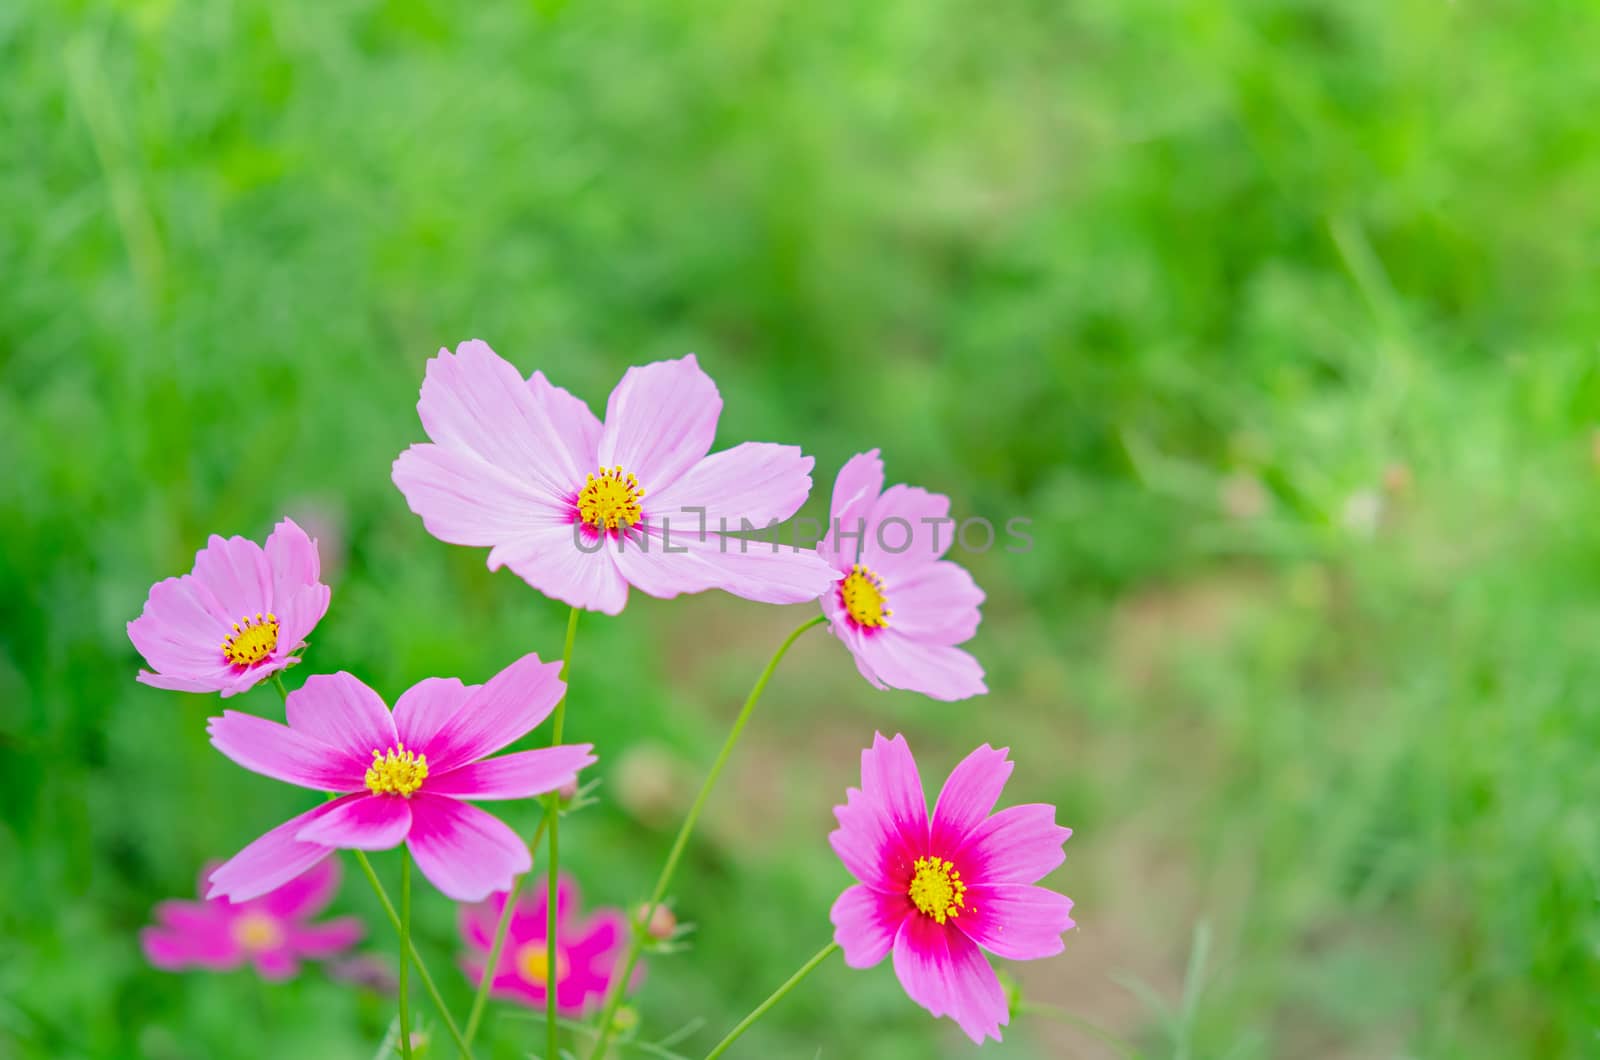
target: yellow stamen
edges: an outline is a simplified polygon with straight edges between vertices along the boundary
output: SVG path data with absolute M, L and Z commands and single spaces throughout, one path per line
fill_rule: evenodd
M 881 577 L 863 565 L 856 564 L 849 575 L 841 582 L 840 591 L 843 604 L 852 618 L 862 626 L 876 628 L 886 627 L 893 612 L 886 607 L 887 601 Z
M 619 465 L 613 468 L 601 468 L 598 474 L 589 474 L 586 483 L 579 492 L 577 503 L 580 516 L 585 524 L 597 530 L 609 530 L 631 527 L 642 519 L 640 501 L 645 495 L 635 475 L 628 473 Z
M 243 914 L 234 920 L 231 926 L 231 932 L 240 946 L 249 951 L 256 952 L 276 949 L 282 945 L 284 940 L 284 933 L 277 919 L 264 913 L 251 911 Z
M 396 794 L 407 798 L 420 787 L 428 775 L 428 768 L 425 754 L 420 755 L 405 749 L 403 743 L 398 743 L 385 753 L 375 749 L 372 753 L 373 762 L 365 774 L 366 785 L 373 794 Z
M 232 625 L 232 632 L 222 641 L 221 650 L 228 662 L 236 666 L 249 667 L 267 658 L 277 646 L 279 630 L 279 622 L 275 615 L 258 613 L 252 617 L 248 616 Z
M 941 925 L 967 907 L 965 902 L 966 886 L 951 862 L 937 857 L 923 857 L 914 862 L 914 876 L 908 888 L 908 896 L 920 912 L 932 918 Z
M 515 956 L 515 965 L 519 975 L 528 983 L 539 986 L 547 986 L 549 981 L 549 969 L 546 942 L 542 940 L 527 942 L 519 947 Z M 569 973 L 570 967 L 566 956 L 557 950 L 557 984 L 565 980 Z

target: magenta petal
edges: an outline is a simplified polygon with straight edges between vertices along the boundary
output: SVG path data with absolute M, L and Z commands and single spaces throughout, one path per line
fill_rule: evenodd
M 279 601 L 276 612 L 280 622 L 280 635 L 278 645 L 270 661 L 251 669 L 257 679 L 287 664 L 287 658 L 303 646 L 307 637 L 325 615 L 331 599 L 331 588 L 318 583 L 303 587 Z
M 984 671 L 972 655 L 956 647 L 922 642 L 900 633 L 892 627 L 861 637 L 853 647 L 864 673 L 869 673 L 888 686 L 918 692 L 938 700 L 954 701 L 985 693 Z
M 464 686 L 458 678 L 434 678 L 421 680 L 400 696 L 393 711 L 393 720 L 399 740 L 411 748 L 426 753 L 441 729 L 482 686 Z
M 857 561 L 865 536 L 862 532 L 875 502 L 882 491 L 884 480 L 884 468 L 877 449 L 853 456 L 841 469 L 835 481 L 830 508 L 830 523 L 817 550 L 840 570 L 847 573 Z
M 272 951 L 257 952 L 250 958 L 257 972 L 262 978 L 271 981 L 283 981 L 294 977 L 299 972 L 299 965 L 293 953 L 282 949 Z
M 140 932 L 141 947 L 149 963 L 158 969 L 176 971 L 191 967 L 218 971 L 238 967 L 245 960 L 242 950 L 225 929 L 203 934 L 179 933 L 169 929 L 157 927 L 147 927 Z
M 524 735 L 545 719 L 565 692 L 565 685 L 559 676 L 561 667 L 558 662 L 542 663 L 536 653 L 530 653 L 505 668 L 480 687 L 422 750 L 427 754 L 430 772 L 442 775 L 461 765 L 494 753 Z
M 590 753 L 592 744 L 562 746 L 525 751 L 479 760 L 427 780 L 427 790 L 433 794 L 480 800 L 529 798 L 553 791 L 576 779 L 578 770 L 593 764 L 597 759 Z
M 412 815 L 409 800 L 397 795 L 352 794 L 330 803 L 327 812 L 305 826 L 295 835 L 298 840 L 336 848 L 367 850 L 386 850 L 398 845 L 406 836 L 412 825 Z
M 333 852 L 329 847 L 297 840 L 295 836 L 306 825 L 328 810 L 334 803 L 325 803 L 295 817 L 264 834 L 210 874 L 208 898 L 225 897 L 236 903 L 250 900 L 268 893 L 306 871 Z
M 904 892 L 912 877 L 914 861 L 926 853 L 926 837 L 919 841 L 914 836 L 908 837 L 889 820 L 878 803 L 867 798 L 859 789 L 847 789 L 845 805 L 833 809 L 840 826 L 828 835 L 830 845 L 847 869 L 861 882 L 885 892 Z
M 548 913 L 548 878 L 540 880 L 535 892 L 523 899 L 513 916 L 513 932 L 522 937 L 542 939 L 546 937 Z M 558 943 L 569 920 L 581 897 L 577 883 L 564 871 L 558 874 L 557 901 Z
M 535 531 L 563 525 L 568 507 L 561 496 L 521 478 L 512 470 L 504 470 L 465 450 L 430 444 L 417 444 L 404 451 L 393 463 L 392 479 L 413 512 L 421 517 L 428 532 L 441 540 L 457 545 L 491 547 Z
M 1070 898 L 1042 887 L 1018 884 L 969 887 L 967 894 L 967 907 L 951 922 L 976 943 L 1000 957 L 1017 960 L 1030 960 L 1052 956 L 1064 950 L 1061 934 L 1075 926 L 1070 913 L 1074 905 Z
M 1072 830 L 1055 825 L 1055 807 L 1047 804 L 1028 804 L 1007 808 L 989 818 L 971 833 L 961 848 L 958 860 L 971 884 L 1033 883 L 1060 866 L 1065 859 L 1063 846 Z
M 320 578 L 320 561 L 315 542 L 292 519 L 284 518 L 269 536 L 264 547 L 265 556 L 273 576 L 273 597 L 279 601 L 286 599 L 303 588 L 318 582 Z
M 487 559 L 491 571 L 505 565 L 535 589 L 570 606 L 614 615 L 620 612 L 626 603 L 628 584 L 619 572 L 612 554 L 613 544 L 588 535 L 579 522 L 538 530 L 497 545 Z
M 181 677 L 164 673 L 154 673 L 142 670 L 135 676 L 138 682 L 152 687 L 167 690 L 201 693 L 219 691 L 232 675 L 220 676 L 213 679 Z M 224 696 L 230 694 L 225 691 Z
M 304 919 L 318 914 L 331 903 L 339 888 L 341 877 L 339 860 L 331 858 L 320 862 L 304 873 L 259 899 L 260 907 L 281 919 Z
M 352 947 L 364 937 L 365 929 L 361 921 L 351 916 L 310 925 L 294 924 L 286 926 L 286 948 L 302 957 L 310 959 L 325 959 L 336 955 Z
M 208 729 L 212 743 L 225 755 L 247 769 L 285 782 L 320 791 L 353 791 L 363 787 L 364 765 L 357 768 L 347 753 L 279 723 L 236 711 L 225 711 L 222 716 L 209 718 Z
M 482 951 L 485 956 L 492 944 L 507 897 L 504 893 L 492 894 L 486 901 L 458 905 L 458 929 L 463 939 L 469 947 Z M 512 939 L 508 932 L 508 942 Z
M 955 767 L 943 786 L 933 813 L 931 850 L 956 850 L 968 835 L 988 818 L 1013 770 L 1013 764 L 1007 760 L 1008 747 L 996 751 L 986 743 L 972 752 Z
M 894 943 L 894 969 L 908 996 L 935 1016 L 950 1016 L 977 1045 L 989 1037 L 1001 1040 L 1000 1027 L 1010 1022 L 1005 995 L 996 975 L 976 944 L 956 929 L 941 926 L 927 917 L 916 916 L 905 919 Z
M 979 606 L 986 596 L 965 569 L 950 561 L 942 560 L 918 568 L 886 586 L 893 613 L 891 628 L 916 640 L 938 644 L 952 645 L 964 642 L 975 634 L 981 618 Z
M 487 812 L 454 799 L 420 792 L 410 799 L 413 821 L 407 843 L 421 872 L 446 896 L 457 901 L 481 901 L 493 892 L 509 890 L 516 876 L 528 871 L 533 864 L 526 846 L 508 826 Z
M 273 576 L 262 547 L 240 536 L 225 539 L 212 534 L 206 547 L 197 553 L 193 574 L 196 581 L 213 595 L 225 611 L 229 622 L 273 610 Z
M 647 494 L 664 491 L 710 451 L 722 405 L 716 386 L 691 354 L 683 358 L 630 367 L 610 395 L 599 445 L 599 463 L 606 467 L 621 465 L 625 471 L 636 475 Z
M 338 751 L 346 758 L 349 775 L 355 779 L 363 778 L 375 751 L 384 752 L 393 747 L 398 738 L 389 710 L 376 692 L 349 673 L 341 672 L 330 675 L 312 675 L 302 687 L 287 696 L 286 717 L 291 729 Z
M 854 968 L 867 968 L 877 964 L 890 952 L 902 921 L 915 910 L 906 895 L 881 892 L 862 884 L 856 884 L 843 891 L 830 910 L 830 918 L 835 928 L 834 939 L 843 949 L 846 964 Z
M 926 844 L 929 831 L 925 797 L 916 764 L 905 738 L 899 734 L 890 740 L 875 732 L 873 747 L 862 752 L 862 793 L 883 812 L 909 844 Z
M 658 523 L 663 517 L 672 519 L 675 527 L 698 529 L 702 517 L 708 531 L 740 532 L 748 528 L 763 529 L 771 522 L 788 520 L 800 507 L 811 493 L 813 458 L 804 455 L 799 447 L 769 443 L 747 442 L 701 459 L 673 484 L 647 497 L 646 512 L 651 523 Z

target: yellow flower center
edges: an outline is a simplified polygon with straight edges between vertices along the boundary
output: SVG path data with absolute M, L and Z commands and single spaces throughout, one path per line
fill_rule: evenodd
M 862 626 L 876 628 L 886 627 L 893 612 L 886 607 L 887 601 L 881 577 L 863 565 L 856 564 L 841 584 L 840 591 L 843 604 L 852 618 Z
M 221 646 L 223 654 L 230 664 L 245 667 L 251 666 L 268 657 L 278 644 L 279 622 L 275 615 L 257 613 L 253 618 L 248 616 L 232 625 L 233 632 L 224 639 Z
M 932 918 L 941 925 L 967 907 L 965 900 L 966 886 L 951 862 L 937 857 L 923 857 L 914 862 L 914 876 L 908 888 L 908 896 L 920 912 Z
M 516 953 L 515 962 L 518 973 L 527 983 L 540 986 L 547 986 L 549 981 L 549 966 L 545 940 L 527 942 L 519 947 Z M 557 950 L 557 984 L 565 980 L 570 970 L 568 959 Z
M 599 472 L 588 475 L 586 483 L 579 493 L 577 502 L 580 516 L 585 524 L 598 530 L 610 530 L 631 527 L 642 519 L 640 501 L 645 494 L 635 475 L 628 473 L 619 465 L 612 468 L 601 468 Z
M 240 946 L 248 951 L 257 952 L 275 949 L 281 946 L 284 940 L 284 933 L 276 918 L 260 912 L 247 912 L 235 919 L 231 926 L 233 936 Z
M 428 767 L 425 754 L 419 755 L 405 749 L 402 742 L 384 752 L 372 750 L 373 761 L 365 775 L 366 785 L 373 794 L 396 794 L 407 798 L 419 788 L 428 775 Z

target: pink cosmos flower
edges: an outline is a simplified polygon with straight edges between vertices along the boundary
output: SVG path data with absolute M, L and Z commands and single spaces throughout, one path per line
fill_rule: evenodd
M 295 654 L 327 610 L 331 589 L 319 581 L 319 559 L 315 542 L 292 520 L 284 519 L 268 538 L 265 549 L 242 537 L 211 536 L 206 547 L 197 553 L 192 573 L 159 582 L 151 588 L 142 615 L 127 625 L 129 638 L 155 672 L 140 671 L 138 681 L 155 687 L 190 692 L 220 691 L 224 698 L 247 690 L 264 678 L 300 660 Z
M 999 1028 L 1010 1019 L 1005 994 L 982 949 L 1007 959 L 1031 960 L 1062 952 L 1061 933 L 1073 927 L 1070 898 L 1032 884 L 1061 864 L 1070 830 L 1055 825 L 1053 805 L 1020 805 L 990 815 L 1012 768 L 1005 750 L 982 745 L 957 765 L 942 788 L 930 821 L 916 764 L 903 736 L 887 740 L 877 733 L 872 748 L 862 752 L 862 787 L 848 789 L 846 805 L 834 808 L 840 827 L 828 836 L 834 850 L 859 882 L 843 891 L 830 913 L 847 965 L 862 969 L 876 964 L 892 951 L 895 973 L 910 998 L 936 1016 L 950 1016 L 974 1042 L 1001 1037 Z
M 147 958 L 154 967 L 171 971 L 195 968 L 217 971 L 233 969 L 250 962 L 264 979 L 281 980 L 297 974 L 300 960 L 320 960 L 333 957 L 353 946 L 365 934 L 361 921 L 348 917 L 313 924 L 310 920 L 328 906 L 339 888 L 340 870 L 336 860 L 325 861 L 260 898 L 237 904 L 223 898 L 193 901 L 168 900 L 155 907 L 156 924 L 142 930 L 140 940 Z M 204 878 L 214 865 L 201 874 L 201 893 L 205 890 Z
M 600 909 L 587 919 L 577 919 L 579 896 L 576 884 L 562 872 L 557 887 L 558 916 L 555 983 L 558 1012 L 566 1016 L 579 1018 L 602 1001 L 615 972 L 628 927 L 626 916 L 618 909 Z M 492 995 L 542 1009 L 551 977 L 547 959 L 546 932 L 548 910 L 546 885 L 535 894 L 522 897 L 512 914 L 491 987 Z M 460 932 L 472 953 L 462 964 L 473 984 L 480 984 L 507 897 L 503 892 L 482 903 L 460 908 Z
M 630 368 L 610 395 L 603 425 L 582 401 L 536 372 L 528 380 L 480 340 L 438 354 L 428 365 L 417 410 L 432 444 L 413 445 L 394 462 L 393 479 L 432 535 L 453 544 L 490 548 L 489 569 L 507 566 L 538 590 L 573 606 L 615 614 L 623 608 L 630 585 L 662 599 L 715 588 L 765 603 L 795 603 L 817 598 L 837 577 L 810 549 L 725 537 L 723 532 L 789 519 L 810 494 L 812 459 L 793 446 L 748 442 L 709 456 L 722 404 L 716 387 L 692 356 Z
M 511 886 L 514 877 L 532 867 L 528 848 L 505 823 L 462 799 L 524 799 L 555 790 L 596 760 L 589 744 L 567 745 L 488 757 L 529 732 L 549 714 L 565 690 L 557 663 L 544 664 L 531 652 L 480 686 L 465 686 L 457 679 L 429 678 L 403 693 L 391 713 L 376 693 L 348 673 L 313 676 L 286 700 L 288 726 L 232 710 L 209 720 L 212 744 L 243 767 L 295 785 L 342 795 L 270 830 L 210 875 L 211 895 L 243 901 L 268 892 L 340 848 L 382 850 L 406 843 L 419 869 L 441 892 L 458 901 L 475 901 Z
M 983 669 L 971 655 L 954 646 L 973 637 L 980 620 L 978 607 L 985 597 L 965 568 L 941 558 L 953 542 L 957 526 L 949 517 L 950 498 L 901 484 L 884 490 L 884 467 L 876 449 L 851 457 L 838 474 L 831 502 L 832 527 L 817 550 L 843 578 L 820 601 L 834 634 L 848 646 L 862 675 L 875 686 L 912 690 L 940 700 L 958 700 L 986 692 Z

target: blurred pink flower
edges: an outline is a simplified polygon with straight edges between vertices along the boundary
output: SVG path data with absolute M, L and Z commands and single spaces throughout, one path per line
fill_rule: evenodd
M 220 691 L 224 698 L 247 690 L 264 678 L 300 660 L 295 654 L 327 610 L 331 590 L 319 581 L 319 559 L 315 542 L 293 521 L 285 518 L 271 533 L 264 548 L 244 538 L 212 536 L 197 556 L 192 573 L 159 582 L 151 588 L 142 615 L 126 626 L 131 641 L 156 672 L 140 671 L 138 681 L 155 687 L 192 692 Z
M 832 526 L 817 550 L 843 578 L 820 598 L 832 632 L 850 649 L 863 676 L 875 686 L 912 690 L 940 700 L 958 700 L 986 692 L 983 669 L 972 655 L 954 646 L 972 638 L 980 621 L 979 605 L 985 597 L 965 568 L 941 558 L 955 539 L 956 525 L 949 517 L 950 498 L 901 484 L 884 490 L 884 467 L 876 449 L 852 457 L 838 473 L 831 502 Z
M 1012 769 L 1005 750 L 982 745 L 956 766 L 943 786 L 930 821 L 916 764 L 903 736 L 887 740 L 877 733 L 872 747 L 862 752 L 862 787 L 848 789 L 846 805 L 834 808 L 840 827 L 829 835 L 831 846 L 858 882 L 843 892 L 829 914 L 849 967 L 871 968 L 892 951 L 895 973 L 910 998 L 936 1016 L 950 1016 L 974 1042 L 1001 1037 L 999 1027 L 1010 1020 L 1005 993 L 982 951 L 1013 960 L 1041 959 L 1063 951 L 1062 933 L 1073 927 L 1070 898 L 1032 884 L 1059 866 L 1070 830 L 1055 825 L 1053 805 L 1019 805 L 990 815 Z
M 662 599 L 715 588 L 769 604 L 814 600 L 837 578 L 813 551 L 725 537 L 721 531 L 788 519 L 810 495 L 812 459 L 793 446 L 748 442 L 709 456 L 722 403 L 715 385 L 692 356 L 630 368 L 609 396 L 604 425 L 581 400 L 534 372 L 528 380 L 484 343 L 473 339 L 430 360 L 417 409 L 432 444 L 413 445 L 395 461 L 392 478 L 431 534 L 451 544 L 490 548 L 489 569 L 508 566 L 536 589 L 573 606 L 618 614 L 631 586 Z
M 287 698 L 287 726 L 234 710 L 209 720 L 212 743 L 236 763 L 263 775 L 308 788 L 343 794 L 267 832 L 210 875 L 211 893 L 243 901 L 269 891 L 339 848 L 382 850 L 406 843 L 420 870 L 442 893 L 459 901 L 475 901 L 511 886 L 513 878 L 532 867 L 527 846 L 499 819 L 461 799 L 522 799 L 554 791 L 596 760 L 588 744 L 559 746 L 489 757 L 536 727 L 551 711 L 565 690 L 557 663 L 544 664 L 531 652 L 480 686 L 465 686 L 457 679 L 429 678 L 403 693 L 391 713 L 376 693 L 348 673 L 314 676 Z
M 602 1000 L 610 984 L 629 927 L 621 910 L 601 909 L 585 920 L 577 919 L 579 896 L 576 884 L 564 873 L 559 878 L 557 893 L 556 1002 L 561 1015 L 579 1017 Z M 546 932 L 548 910 L 546 885 L 535 894 L 522 897 L 512 914 L 491 987 L 492 995 L 535 1007 L 543 1007 L 550 978 L 547 959 Z M 481 903 L 460 908 L 460 931 L 471 952 L 462 965 L 475 985 L 480 983 L 507 898 L 502 892 Z M 642 972 L 642 965 L 634 976 L 633 988 L 637 988 Z
M 195 967 L 220 972 L 251 963 L 262 977 L 278 981 L 296 975 L 301 960 L 323 960 L 342 953 L 361 939 L 365 931 L 358 919 L 347 917 L 319 923 L 309 922 L 330 904 L 339 887 L 340 871 L 337 861 L 327 860 L 263 896 L 237 905 L 222 897 L 198 901 L 167 900 L 154 907 L 155 924 L 142 930 L 139 940 L 151 965 L 171 972 Z M 204 877 L 214 865 L 202 873 L 201 892 L 205 890 Z

